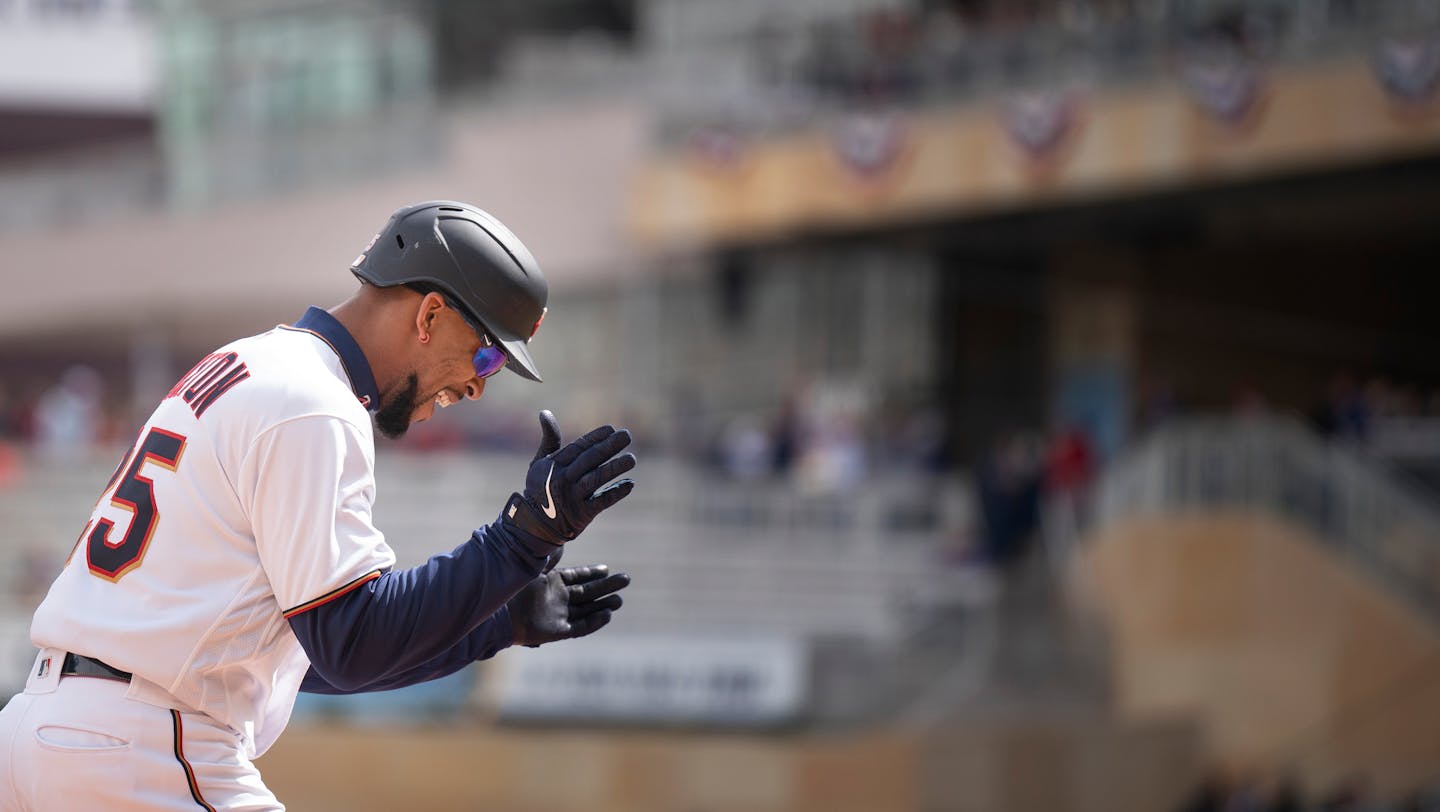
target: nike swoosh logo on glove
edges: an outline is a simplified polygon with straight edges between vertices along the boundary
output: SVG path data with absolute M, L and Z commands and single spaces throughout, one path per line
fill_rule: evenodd
M 551 492 L 551 479 L 555 466 L 553 462 L 547 475 L 547 479 L 545 485 L 545 491 L 546 503 L 540 507 L 545 515 L 552 520 L 556 518 L 557 514 Z

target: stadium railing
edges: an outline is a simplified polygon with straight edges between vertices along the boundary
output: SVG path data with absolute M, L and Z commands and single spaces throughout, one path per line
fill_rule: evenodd
M 934 622 L 935 616 L 973 600 L 971 573 L 957 565 L 958 553 L 972 533 L 969 483 L 962 477 L 883 475 L 842 493 L 808 493 L 782 481 L 743 483 L 721 480 L 692 465 L 647 454 L 634 495 L 618 509 L 600 518 L 564 557 L 567 564 L 607 563 L 634 576 L 615 633 L 710 635 L 778 634 L 804 641 L 841 641 L 893 650 Z M 376 520 L 404 568 L 460 544 L 474 526 L 492 521 L 525 470 L 529 455 L 383 452 L 377 466 Z M 0 491 L 0 515 L 8 529 L 0 545 L 13 559 L 34 561 L 30 588 L 13 574 L 0 583 L 0 647 L 6 674 L 23 674 L 29 663 L 28 620 L 46 585 L 75 543 L 75 535 L 110 473 L 118 452 L 96 453 L 69 459 L 47 459 L 29 453 L 17 482 Z
M 1238 508 L 1274 514 L 1313 531 L 1338 553 L 1379 578 L 1389 589 L 1440 619 L 1440 509 L 1422 488 L 1355 448 L 1319 437 L 1294 418 L 1258 417 L 1186 419 L 1161 427 L 1109 467 L 1091 492 L 1078 523 L 1051 525 L 1051 547 L 1070 551 L 1077 538 L 1117 520 L 1140 516 L 1169 515 Z

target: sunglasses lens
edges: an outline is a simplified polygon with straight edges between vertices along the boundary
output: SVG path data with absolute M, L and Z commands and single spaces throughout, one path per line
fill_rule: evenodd
M 487 346 L 478 350 L 474 356 L 473 363 L 477 376 L 483 379 L 497 373 L 505 364 L 507 360 L 506 354 L 497 346 Z

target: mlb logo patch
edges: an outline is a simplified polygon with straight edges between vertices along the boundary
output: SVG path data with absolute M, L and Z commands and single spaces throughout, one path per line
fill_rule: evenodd
M 39 670 L 37 676 L 39 678 L 44 678 L 49 673 L 51 666 L 51 658 L 45 658 L 40 663 Z

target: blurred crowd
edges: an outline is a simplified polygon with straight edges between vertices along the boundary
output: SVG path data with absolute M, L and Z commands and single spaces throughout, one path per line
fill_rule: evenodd
M 676 422 L 674 446 L 682 455 L 700 460 L 724 476 L 737 481 L 786 480 L 807 493 L 833 493 L 852 488 L 873 472 L 888 471 L 939 475 L 952 467 L 943 418 L 937 407 L 929 404 L 872 404 L 863 387 L 822 381 L 798 383 L 767 412 L 733 416 L 707 428 L 697 414 Z
M 99 372 L 90 366 L 76 365 L 66 369 L 53 380 L 40 380 L 25 388 L 0 381 L 0 438 L 32 445 L 40 451 L 58 453 L 87 449 L 96 444 L 111 439 L 117 415 L 106 399 L 107 385 Z
M 95 368 L 76 364 L 66 369 L 53 379 L 42 378 L 22 384 L 9 380 L 0 380 L 0 490 L 14 482 L 22 472 L 23 460 L 22 447 L 48 458 L 65 458 L 85 454 L 98 446 L 111 444 L 119 435 L 124 418 L 111 399 L 107 399 L 107 383 Z
M 669 413 L 650 416 L 620 415 L 617 419 L 634 429 L 643 448 L 668 452 L 734 480 L 789 479 L 802 488 L 819 493 L 853 487 L 871 471 L 899 469 L 939 474 L 951 467 L 943 416 L 933 404 L 874 406 L 859 386 L 826 383 L 798 385 L 771 407 L 739 414 L 716 413 L 691 394 L 676 394 Z M 13 453 L 20 446 L 45 455 L 81 453 L 127 439 L 129 415 L 114 386 L 92 367 L 77 364 L 50 378 L 0 381 L 0 442 Z M 441 420 L 413 427 L 400 446 L 416 452 L 461 449 L 526 452 L 533 446 L 534 414 L 527 408 L 512 408 L 497 402 L 471 420 Z
M 1313 425 L 1321 434 L 1339 439 L 1363 442 L 1369 438 L 1377 423 L 1388 420 L 1429 418 L 1440 419 L 1440 386 L 1423 386 L 1414 382 L 1398 381 L 1379 375 L 1362 378 L 1345 371 L 1334 376 L 1323 401 L 1312 416 Z
M 1232 778 L 1216 773 L 1205 778 L 1178 808 L 1178 812 L 1440 812 L 1440 781 L 1407 793 L 1387 795 L 1376 791 L 1371 780 L 1366 775 L 1357 775 L 1322 792 L 1306 793 L 1296 778 L 1286 776 L 1276 779 Z
M 1024 557 L 1044 531 L 1076 528 L 1083 520 L 1084 498 L 1100 464 L 1095 445 L 1088 432 L 1077 426 L 1068 426 L 1053 432 L 1010 432 L 999 437 L 980 462 L 975 477 L 982 522 L 980 541 L 970 552 L 973 562 L 1006 569 Z
M 1038 82 L 1153 76 L 1156 69 L 1189 60 L 1264 60 L 1288 51 L 1305 50 L 1304 40 L 1333 29 L 1343 30 L 1380 16 L 1394 3 L 1362 3 L 1355 0 L 1212 2 L 1162 0 L 931 0 L 906 9 L 880 9 L 830 21 L 805 32 L 799 44 L 776 31 L 756 37 L 754 60 L 772 85 L 789 87 L 822 101 L 864 106 L 880 103 L 911 103 L 997 83 L 1021 87 Z
M 961 466 L 985 473 L 999 490 L 1024 490 L 1053 475 L 1044 472 L 1054 454 L 1088 460 L 1094 453 L 1092 439 L 1073 425 L 1049 434 L 1041 431 L 1014 432 L 995 438 L 992 447 L 973 459 L 957 460 L 941 406 L 937 402 L 879 396 L 852 382 L 821 380 L 795 382 L 784 396 L 765 408 L 726 415 L 707 408 L 694 393 L 673 392 L 668 412 L 630 420 L 643 426 L 643 442 L 736 480 L 789 479 L 806 491 L 843 491 L 873 472 L 896 471 L 942 474 Z M 64 454 L 126 439 L 128 415 L 114 385 L 91 366 L 74 365 L 52 376 L 0 379 L 0 443 L 30 447 L 44 454 Z M 1385 420 L 1440 419 L 1440 386 L 1340 370 L 1304 416 L 1320 435 L 1360 443 Z M 465 425 L 443 422 L 416 428 L 404 446 L 415 451 L 460 448 L 519 451 L 529 444 L 531 413 L 494 404 L 481 419 Z M 1139 387 L 1132 426 L 1137 437 L 1175 417 L 1197 412 L 1171 389 L 1151 382 Z M 1258 388 L 1238 383 L 1225 410 L 1234 413 L 1285 411 Z M 1010 485 L 1028 479 L 1029 486 Z M 0 484 L 5 473 L 0 459 Z
M 935 400 L 876 392 L 852 380 L 797 378 L 775 402 L 741 412 L 719 411 L 694 392 L 675 390 L 663 410 L 645 416 L 621 413 L 612 417 L 635 431 L 639 453 L 665 455 L 714 480 L 739 486 L 732 495 L 771 493 L 835 506 L 827 515 L 841 525 L 854 519 L 855 489 L 868 486 L 878 496 L 884 524 L 889 529 L 947 533 L 944 556 L 950 563 L 998 572 L 1010 570 L 1038 545 L 1075 538 L 1085 525 L 1088 491 L 1108 452 L 1084 426 L 1071 423 L 1006 431 L 961 453 L 943 407 Z M 13 377 L 0 386 L 0 493 L 22 480 L 29 460 L 62 460 L 126 442 L 135 422 L 113 394 L 118 388 L 89 366 L 76 366 L 20 386 Z M 1305 416 L 1321 435 L 1367 449 L 1396 421 L 1412 417 L 1412 424 L 1440 428 L 1440 390 L 1372 374 L 1337 372 Z M 463 450 L 528 454 L 534 449 L 534 411 L 497 401 L 481 411 L 418 425 L 397 446 L 414 454 Z M 1196 412 L 1163 386 L 1140 385 L 1130 436 L 1138 438 L 1174 417 Z M 1258 388 L 1236 385 L 1227 409 L 1235 414 L 1280 411 Z M 1406 448 L 1413 457 L 1417 446 L 1408 438 Z M 745 521 L 769 521 L 758 514 Z M 1410 473 L 1426 473 L 1412 463 Z
M 1399 379 L 1382 373 L 1341 370 L 1335 372 L 1322 390 L 1315 393 L 1308 408 L 1278 402 L 1258 385 L 1238 382 L 1231 390 L 1228 402 L 1205 409 L 1187 402 L 1164 382 L 1150 381 L 1140 386 L 1134 423 L 1137 435 L 1142 435 L 1174 418 L 1203 411 L 1237 414 L 1288 412 L 1302 418 L 1319 434 L 1328 438 L 1354 444 L 1365 444 L 1373 438 L 1376 429 L 1390 421 L 1440 420 L 1440 385 L 1415 380 Z

